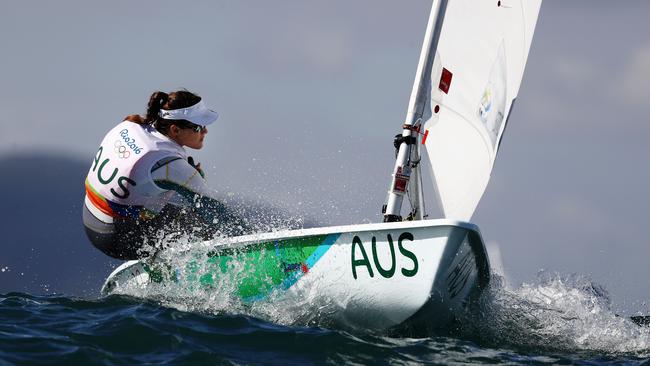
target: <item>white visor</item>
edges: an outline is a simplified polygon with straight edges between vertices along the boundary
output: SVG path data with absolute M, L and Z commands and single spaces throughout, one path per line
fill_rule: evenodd
M 159 115 L 162 119 L 173 120 L 186 120 L 198 125 L 205 126 L 211 124 L 216 121 L 218 117 L 218 113 L 207 108 L 203 102 L 202 100 L 191 107 L 171 110 L 160 109 Z

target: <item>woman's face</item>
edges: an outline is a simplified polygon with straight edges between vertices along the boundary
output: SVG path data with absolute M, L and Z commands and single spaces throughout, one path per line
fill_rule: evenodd
M 180 145 L 182 146 L 186 146 L 193 149 L 200 149 L 203 147 L 203 143 L 205 136 L 208 131 L 204 125 L 199 133 L 193 128 L 183 128 L 176 125 L 171 125 L 169 131 L 169 137 Z

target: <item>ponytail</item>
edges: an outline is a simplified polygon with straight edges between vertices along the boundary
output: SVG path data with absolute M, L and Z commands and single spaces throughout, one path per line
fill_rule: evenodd
M 159 119 L 159 113 L 162 107 L 167 102 L 169 98 L 169 94 L 159 91 L 155 91 L 151 96 L 148 105 L 146 115 L 144 122 L 147 124 L 152 124 Z

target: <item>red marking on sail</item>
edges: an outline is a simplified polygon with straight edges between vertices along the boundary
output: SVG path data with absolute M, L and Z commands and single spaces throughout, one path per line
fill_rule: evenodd
M 450 88 L 453 74 L 448 70 L 446 68 L 442 68 L 442 73 L 439 84 L 439 89 L 447 95 Z
M 308 274 L 309 269 L 305 263 L 302 263 L 301 266 L 301 271 L 306 274 L 307 272 Z
M 425 130 L 424 136 L 423 136 L 421 144 L 423 144 L 424 145 L 428 136 L 429 130 L 427 130 L 429 129 Z

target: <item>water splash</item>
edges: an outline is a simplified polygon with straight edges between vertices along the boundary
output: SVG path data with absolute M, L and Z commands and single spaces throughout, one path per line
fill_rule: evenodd
M 498 346 L 507 346 L 573 352 L 594 352 L 613 355 L 622 354 L 630 354 L 647 357 L 650 353 L 650 327 L 639 327 L 628 318 L 619 316 L 612 310 L 608 293 L 603 287 L 580 275 L 564 276 L 557 274 L 541 273 L 537 282 L 532 284 L 526 283 L 515 289 L 506 287 L 501 277 L 494 275 L 491 286 L 482 296 L 478 310 L 465 319 L 466 335 L 472 338 L 477 338 L 482 343 Z
M 244 255 L 230 254 L 227 261 L 207 260 L 214 249 L 214 241 L 197 243 L 186 240 L 177 243 L 174 247 L 159 253 L 154 260 L 149 261 L 152 271 L 165 280 L 149 282 L 149 277 L 143 277 L 141 281 L 133 280 L 114 289 L 110 293 L 156 301 L 162 305 L 184 311 L 211 314 L 239 314 L 251 316 L 281 325 L 297 325 L 320 326 L 330 325 L 332 320 L 341 309 L 337 304 L 323 301 L 316 288 L 296 286 L 291 290 L 299 293 L 288 297 L 283 290 L 274 290 L 272 278 L 259 278 L 251 283 L 250 273 L 255 263 Z M 263 297 L 248 293 L 251 288 L 256 289 L 268 287 L 268 292 L 264 291 Z M 265 255 L 264 248 L 259 254 L 262 259 Z M 276 256 L 274 251 L 268 255 Z M 316 301 L 317 296 L 322 300 Z

